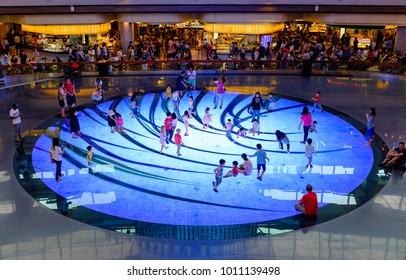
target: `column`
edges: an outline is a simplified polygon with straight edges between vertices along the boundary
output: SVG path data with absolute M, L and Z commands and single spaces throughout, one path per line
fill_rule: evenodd
M 400 52 L 400 54 L 404 54 L 402 53 L 406 52 L 406 27 L 400 27 L 400 25 L 397 29 L 397 32 L 395 40 L 395 44 L 394 48 L 395 52 Z
M 140 34 L 140 28 L 139 24 L 135 23 L 132 25 L 134 25 L 134 29 L 133 27 L 134 32 L 134 36 L 135 38 L 139 38 Z
M 120 22 L 119 25 L 121 40 L 121 44 L 123 48 L 124 54 L 127 52 L 127 48 L 130 41 L 134 41 L 134 23 L 130 22 Z

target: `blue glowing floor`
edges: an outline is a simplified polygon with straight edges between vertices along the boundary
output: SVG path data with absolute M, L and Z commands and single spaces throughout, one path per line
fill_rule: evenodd
M 240 126 L 251 128 L 251 116 L 247 109 L 253 96 L 232 92 L 225 93 L 223 109 L 213 110 L 214 92 L 201 93 L 197 92 L 193 94 L 196 101 L 196 115 L 190 122 L 189 136 L 183 138 L 182 156 L 176 156 L 176 145 L 172 142 L 164 153 L 160 155 L 159 131 L 168 110 L 172 111 L 172 103 L 164 104 L 160 93 L 148 93 L 142 96 L 138 115 L 131 119 L 128 97 L 120 97 L 102 104 L 82 109 L 78 115 L 83 138 L 72 139 L 69 128 L 57 119 L 53 125 L 63 127 L 60 136 L 67 148 L 63 158 L 62 169 L 65 175 L 62 182 L 56 183 L 54 179 L 55 166 L 50 163 L 49 152 L 51 137 L 44 135 L 38 138 L 32 154 L 32 162 L 36 174 L 48 187 L 73 203 L 99 212 L 123 218 L 160 224 L 201 226 L 214 225 L 232 225 L 270 221 L 296 215 L 293 205 L 302 197 L 306 184 L 312 184 L 319 199 L 319 208 L 331 203 L 351 205 L 351 196 L 347 196 L 367 178 L 373 164 L 373 153 L 371 147 L 365 146 L 363 134 L 350 124 L 332 113 L 316 111 L 312 118 L 318 121 L 318 133 L 310 133 L 317 154 L 313 159 L 313 169 L 306 168 L 307 159 L 304 155 L 303 132 L 297 128 L 304 103 L 286 98 L 281 98 L 276 102 L 274 111 L 262 111 L 260 123 L 262 135 L 237 139 L 236 132 Z M 217 194 L 212 190 L 213 170 L 218 164 L 219 159 L 226 159 L 226 172 L 231 169 L 231 163 L 235 160 L 242 164 L 241 153 L 254 154 L 257 142 L 262 144 L 270 159 L 262 182 L 257 180 L 256 159 L 251 157 L 254 167 L 253 175 L 224 179 Z M 107 124 L 106 112 L 114 106 L 123 116 L 126 135 L 112 134 Z M 286 133 L 291 141 L 291 154 L 280 150 L 274 134 L 277 129 Z M 203 130 L 201 121 L 206 107 L 210 107 L 213 121 L 211 129 Z M 88 169 L 85 153 L 88 145 L 94 146 L 94 165 Z M 226 136 L 223 125 L 230 117 L 235 125 L 231 137 Z M 179 112 L 187 110 L 187 97 L 182 97 Z M 182 129 L 182 136 L 186 130 L 180 119 L 177 127 Z

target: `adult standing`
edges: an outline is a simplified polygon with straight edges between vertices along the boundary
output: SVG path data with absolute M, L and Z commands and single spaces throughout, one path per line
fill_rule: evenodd
M 22 129 L 21 114 L 18 107 L 18 104 L 13 104 L 12 107 L 9 112 L 10 118 L 14 127 L 14 137 L 16 142 L 18 142 L 26 139 L 21 136 Z
M 59 83 L 58 92 L 58 103 L 60 110 L 61 117 L 64 118 L 66 117 L 65 110 L 65 109 L 67 106 L 66 93 L 64 89 L 63 83 Z
M 196 78 L 197 74 L 195 70 L 194 71 L 194 67 L 195 66 L 191 65 L 187 73 L 188 78 L 188 82 L 191 87 L 192 87 L 194 92 L 196 91 Z
M 212 58 L 213 47 L 211 43 L 212 42 L 207 42 L 205 46 L 206 46 L 206 58 L 207 60 L 211 60 Z
M 186 76 L 186 71 L 182 71 L 178 76 L 177 81 L 176 79 L 176 84 L 175 91 L 178 91 L 179 96 L 182 97 L 183 92 L 186 86 L 186 84 L 184 80 L 185 74 Z
M 253 166 L 252 162 L 250 160 L 247 155 L 248 154 L 243 153 L 241 156 L 244 161 L 242 165 L 242 166 L 239 167 L 238 172 L 243 174 L 243 175 L 247 176 L 252 174 Z
M 20 60 L 21 64 L 27 64 L 28 57 L 24 50 L 21 50 Z
M 107 114 L 108 120 L 108 125 L 111 129 L 111 133 L 115 133 L 114 132 L 116 129 L 116 111 L 117 113 L 116 109 L 110 109 Z
M 259 92 L 256 92 L 254 97 L 253 98 L 251 103 L 252 117 L 252 122 L 255 118 L 259 123 L 260 121 L 260 112 L 264 107 L 262 98 Z
M 366 114 L 367 122 L 366 137 L 366 141 L 367 141 L 365 145 L 369 146 L 372 144 L 374 133 L 375 121 L 376 115 L 376 111 L 374 107 L 371 107 L 369 113 Z
M 77 117 L 78 113 L 78 112 L 75 107 L 70 107 L 69 110 L 70 129 L 71 129 L 72 138 L 76 138 L 81 136 L 79 121 Z
M 312 116 L 309 111 L 307 106 L 305 106 L 302 111 L 301 116 L 300 122 L 298 128 L 299 131 L 302 124 L 304 124 L 303 125 L 304 136 L 303 141 L 299 142 L 303 144 L 306 142 L 308 136 L 309 130 L 312 124 Z
M 216 84 L 217 88 L 216 95 L 214 101 L 214 108 L 212 109 L 216 109 L 218 105 L 220 105 L 220 109 L 222 109 L 223 102 L 223 98 L 225 90 L 223 81 L 221 81 L 216 78 L 214 78 L 213 81 Z
M 39 55 L 40 57 L 39 51 L 35 48 L 32 53 L 33 59 L 34 57 L 37 62 L 39 59 Z
M 66 93 L 67 101 L 67 105 L 70 107 L 74 107 L 76 104 L 76 100 L 74 84 L 71 82 L 70 78 L 66 78 L 64 85 L 64 89 Z
M 6 37 L 4 37 L 1 43 L 2 45 L 2 49 L 4 50 L 5 54 L 8 54 L 9 52 L 9 42 Z
M 55 177 L 56 182 L 58 182 L 62 181 L 61 177 L 63 176 L 62 171 L 61 173 L 62 157 L 64 150 L 61 146 L 60 143 L 59 138 L 54 138 L 52 142 L 52 146 L 50 148 L 50 153 L 51 163 L 54 164 L 55 162 L 56 166 L 56 170 Z
M 93 63 L 97 60 L 95 59 L 96 53 L 92 46 L 90 46 L 88 50 L 88 61 L 91 62 L 92 62 L 91 66 L 93 69 L 94 65 Z
M 297 204 L 295 204 L 295 209 L 298 211 L 302 212 L 307 216 L 313 216 L 317 214 L 318 208 L 318 202 L 316 193 L 312 191 L 312 185 L 308 184 L 306 187 L 307 194 L 306 194 L 299 200 Z

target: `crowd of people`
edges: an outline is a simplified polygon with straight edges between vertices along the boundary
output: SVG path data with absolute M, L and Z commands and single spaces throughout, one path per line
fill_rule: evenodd
M 310 60 L 315 68 L 325 71 L 335 70 L 344 62 L 349 69 L 360 70 L 366 70 L 370 65 L 366 62 L 385 62 L 393 64 L 380 65 L 380 71 L 391 73 L 404 73 L 406 62 L 406 52 L 402 54 L 396 53 L 394 49 L 395 35 L 387 33 L 378 41 L 371 41 L 370 45 L 361 48 L 357 38 L 351 41 L 350 34 L 344 33 L 340 38 L 338 30 L 329 27 L 326 32 L 312 33 L 306 28 L 288 28 L 274 33 L 272 41 L 264 45 L 258 43 L 251 49 L 247 49 L 244 44 L 233 42 L 230 47 L 229 59 L 234 60 L 278 60 L 277 69 L 286 69 L 290 67 L 296 69 L 303 68 L 303 61 Z M 74 46 L 69 45 L 67 57 L 63 60 L 58 56 L 50 58 L 40 54 L 36 48 L 34 51 L 7 47 L 6 43 L 2 44 L 0 61 L 3 66 L 3 74 L 16 74 L 26 69 L 19 67 L 19 64 L 31 66 L 27 69 L 35 72 L 42 71 L 61 71 L 59 64 L 48 64 L 60 62 L 86 62 L 111 61 L 110 70 L 114 69 L 123 70 L 121 61 L 146 61 L 150 69 L 156 69 L 154 61 L 161 60 L 189 61 L 193 59 L 201 59 L 214 60 L 218 59 L 215 44 L 210 41 L 203 41 L 200 34 L 196 31 L 185 32 L 185 31 L 158 30 L 153 33 L 146 34 L 132 41 L 126 47 L 116 44 L 109 46 L 104 42 L 88 46 L 78 44 Z M 203 49 L 205 53 L 199 57 L 192 57 L 192 48 Z

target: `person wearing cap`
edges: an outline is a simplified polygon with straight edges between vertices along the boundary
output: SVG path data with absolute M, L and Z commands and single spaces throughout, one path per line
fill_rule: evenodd
M 24 140 L 26 140 L 25 139 L 21 134 L 22 129 L 21 114 L 18 108 L 18 104 L 13 104 L 11 109 L 9 113 L 10 117 L 11 120 L 14 127 L 14 137 L 16 142 L 18 142 Z
M 302 212 L 307 216 L 313 216 L 317 214 L 318 208 L 318 204 L 317 195 L 316 193 L 312 191 L 312 185 L 308 184 L 306 187 L 307 194 L 304 195 L 301 200 L 300 199 L 296 205 L 295 203 L 295 209 L 298 211 Z

